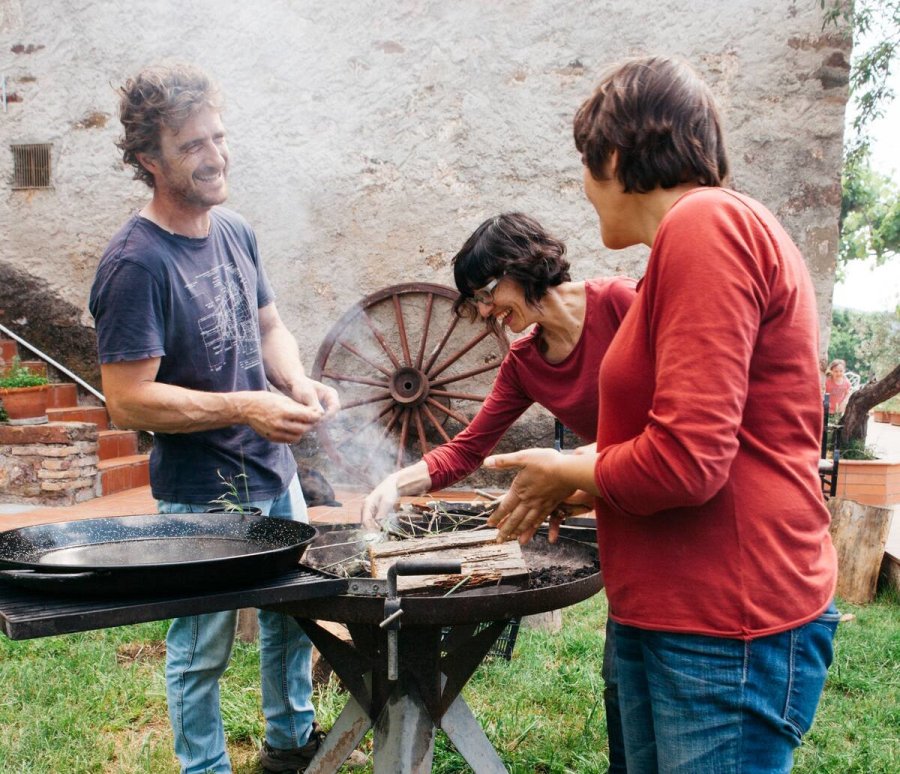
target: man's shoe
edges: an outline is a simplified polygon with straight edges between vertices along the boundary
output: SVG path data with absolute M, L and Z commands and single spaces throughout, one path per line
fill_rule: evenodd
M 304 746 L 288 749 L 280 749 L 272 747 L 265 740 L 259 754 L 259 759 L 264 771 L 273 774 L 300 774 L 305 771 L 325 737 L 325 733 L 318 724 L 314 722 L 308 741 Z

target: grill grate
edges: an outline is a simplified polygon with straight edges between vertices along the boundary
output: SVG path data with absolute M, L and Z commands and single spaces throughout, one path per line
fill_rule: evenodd
M 44 144 L 32 144 L 12 145 L 11 149 L 14 156 L 14 178 L 13 189 L 51 188 L 51 154 L 52 144 L 46 143 Z

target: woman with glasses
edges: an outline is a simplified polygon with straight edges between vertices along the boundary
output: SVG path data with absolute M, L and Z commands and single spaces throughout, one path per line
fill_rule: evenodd
M 367 496 L 361 513 L 366 529 L 378 529 L 378 520 L 389 513 L 401 495 L 416 495 L 450 486 L 478 468 L 513 422 L 533 403 L 539 403 L 588 444 L 595 440 L 598 417 L 598 372 L 600 363 L 635 296 L 635 281 L 624 278 L 593 279 L 582 282 L 571 281 L 563 243 L 549 235 L 535 219 L 520 213 L 506 213 L 488 219 L 475 230 L 453 260 L 455 282 L 460 294 L 453 311 L 474 321 L 480 317 L 487 325 L 503 327 L 516 334 L 533 329 L 512 343 L 487 398 L 469 426 L 449 442 L 432 450 L 420 461 L 388 476 Z M 604 657 L 605 703 L 610 746 L 611 771 L 624 771 L 624 755 L 615 692 L 615 675 L 611 672 L 613 645 L 609 637 Z
M 450 486 L 476 470 L 513 422 L 533 403 L 539 403 L 588 444 L 595 439 L 598 410 L 597 375 L 599 364 L 635 295 L 635 281 L 624 278 L 609 278 L 572 282 L 564 243 L 550 236 L 535 219 L 520 213 L 506 213 L 488 219 L 477 228 L 453 259 L 454 279 L 460 294 L 453 307 L 456 314 L 474 321 L 480 318 L 488 325 L 505 328 L 518 335 L 533 325 L 532 331 L 512 343 L 487 398 L 469 426 L 449 442 L 432 450 L 420 461 L 386 477 L 365 500 L 362 511 L 363 524 L 370 529 L 378 529 L 377 521 L 387 515 L 402 495 L 416 495 Z

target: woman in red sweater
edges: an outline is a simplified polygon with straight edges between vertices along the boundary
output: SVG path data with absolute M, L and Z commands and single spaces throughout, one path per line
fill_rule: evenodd
M 468 427 L 447 443 L 432 450 L 420 461 L 390 475 L 371 492 L 363 506 L 363 523 L 367 529 L 378 529 L 377 521 L 390 511 L 401 495 L 414 495 L 447 487 L 476 470 L 513 422 L 534 402 L 542 405 L 587 443 L 595 440 L 598 416 L 597 380 L 600 363 L 635 296 L 635 281 L 623 278 L 570 282 L 564 244 L 547 234 L 534 219 L 519 213 L 507 213 L 486 220 L 469 238 L 453 260 L 455 280 L 460 296 L 455 311 L 473 319 L 480 316 L 488 325 L 502 325 L 516 335 L 533 326 L 532 330 L 512 343 L 486 400 Z M 608 635 L 604 658 L 604 694 L 610 750 L 610 771 L 625 772 L 624 753 L 616 694 L 613 638 Z
M 638 294 L 601 366 L 597 455 L 562 457 L 552 450 L 530 450 L 488 459 L 486 466 L 523 468 L 493 518 L 505 536 L 527 541 L 552 508 L 576 488 L 596 496 L 598 540 L 618 652 L 619 691 L 629 772 L 777 772 L 791 769 L 794 750 L 811 724 L 831 659 L 838 614 L 832 602 L 836 578 L 836 559 L 817 473 L 822 416 L 818 374 L 818 326 L 812 285 L 803 258 L 776 218 L 758 202 L 722 187 L 728 169 L 719 118 L 708 88 L 685 64 L 662 57 L 628 61 L 609 72 L 575 116 L 575 139 L 584 164 L 584 191 L 598 214 L 603 243 L 614 250 L 642 243 L 652 248 Z

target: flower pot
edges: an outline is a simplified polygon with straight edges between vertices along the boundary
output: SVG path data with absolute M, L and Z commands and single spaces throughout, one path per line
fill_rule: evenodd
M 836 496 L 841 499 L 852 500 L 865 504 L 884 506 L 891 506 L 900 503 L 900 459 L 855 460 L 841 458 L 839 464 Z
M 31 387 L 9 388 L 0 388 L 0 400 L 11 424 L 17 425 L 36 424 L 42 424 L 47 422 L 48 385 L 42 385 Z
M 900 426 L 900 412 L 891 412 L 890 417 L 890 424 L 896 426 Z
M 878 423 L 888 423 L 890 420 L 890 412 L 882 410 L 874 410 L 873 415 L 874 421 Z

